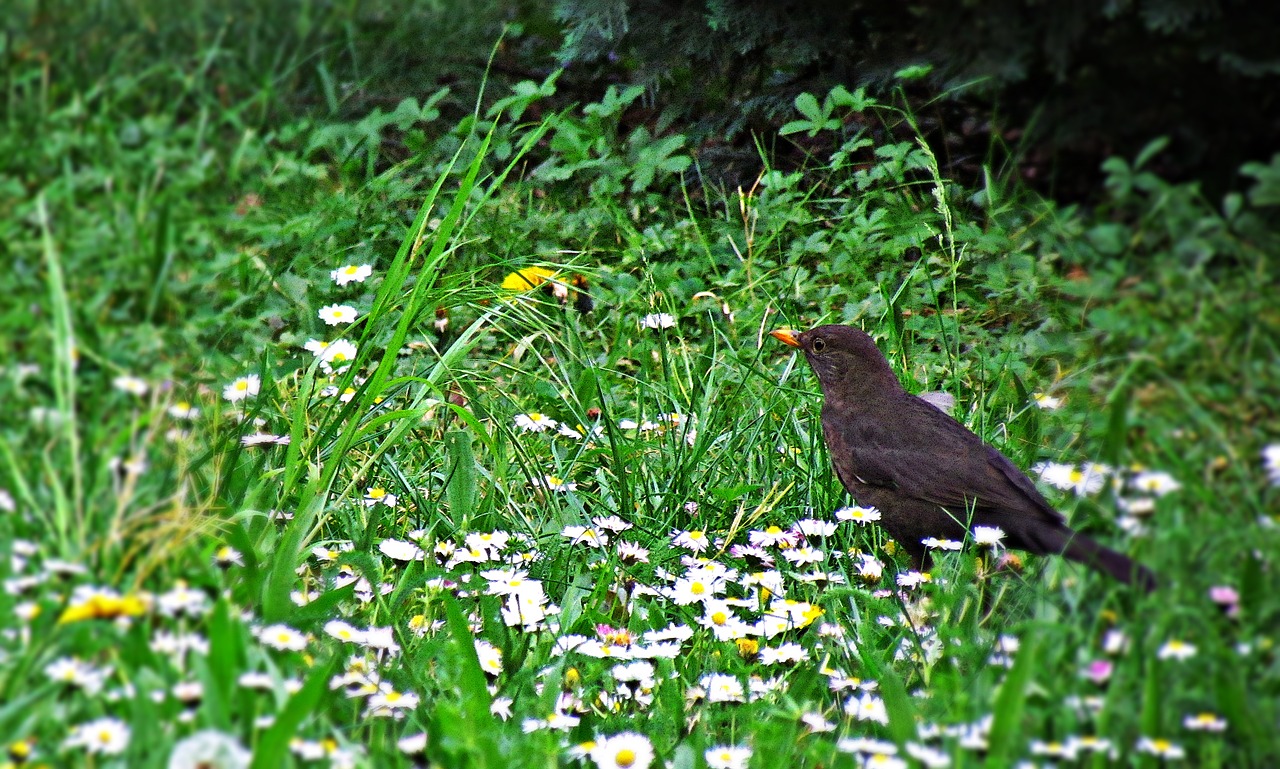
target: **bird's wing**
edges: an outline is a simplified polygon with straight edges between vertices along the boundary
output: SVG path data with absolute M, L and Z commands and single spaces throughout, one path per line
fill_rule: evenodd
M 894 404 L 893 420 L 861 418 L 857 415 L 824 412 L 824 433 L 842 482 L 849 488 L 851 479 L 866 485 L 894 488 L 903 495 L 936 504 L 961 515 L 967 509 L 1000 511 L 1060 522 L 1065 519 L 1051 507 L 1027 477 L 1012 462 L 945 413 L 913 396 L 907 395 Z

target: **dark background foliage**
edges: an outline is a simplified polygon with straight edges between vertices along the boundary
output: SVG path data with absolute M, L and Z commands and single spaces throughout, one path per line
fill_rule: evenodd
M 558 0 L 555 14 L 566 26 L 560 57 L 580 77 L 643 83 L 652 89 L 666 119 L 691 126 L 694 137 L 730 136 L 775 125 L 799 92 L 825 93 L 831 86 L 888 85 L 902 68 L 926 66 L 931 70 L 907 95 L 927 128 L 949 148 L 951 167 L 972 172 L 988 158 L 989 141 L 1038 185 L 1058 183 L 1058 195 L 1076 196 L 1096 186 L 1099 160 L 1113 154 L 1131 156 L 1153 137 L 1168 134 L 1173 142 L 1159 170 L 1173 179 L 1201 178 L 1217 191 L 1240 184 L 1234 170 L 1246 161 L 1271 155 L 1280 136 L 1280 5 L 1242 0 L 1096 0 L 1055 4 L 1038 0 L 916 0 L 912 2 L 603 0 Z

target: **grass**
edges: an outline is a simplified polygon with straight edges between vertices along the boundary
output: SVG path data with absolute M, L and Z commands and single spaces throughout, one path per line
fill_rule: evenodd
M 1112 197 L 1098 211 L 1069 210 L 1008 192 L 962 190 L 939 175 L 928 149 L 832 133 L 834 152 L 801 175 L 764 168 L 755 188 L 728 192 L 699 184 L 682 142 L 620 132 L 618 94 L 589 110 L 527 111 L 554 90 L 554 80 L 517 87 L 491 111 L 447 117 L 422 111 L 396 130 L 380 118 L 292 112 L 311 72 L 342 65 L 292 38 L 269 90 L 248 74 L 171 80 L 160 63 L 193 51 L 175 44 L 144 59 L 63 68 L 35 34 L 9 47 L 0 220 L 15 301 L 4 305 L 0 549 L 0 724 L 14 764 L 172 765 L 171 753 L 220 765 L 645 766 L 647 755 L 678 765 L 751 765 L 1156 765 L 1180 751 L 1192 766 L 1265 766 L 1276 753 L 1276 489 L 1260 454 L 1279 434 L 1274 249 L 1264 206 L 1225 214 L 1190 187 L 1169 185 L 1120 160 L 1110 164 Z M 1148 598 L 1057 559 L 1030 559 L 1020 574 L 994 574 L 974 552 L 941 556 L 929 583 L 915 587 L 880 530 L 835 518 L 850 502 L 829 471 L 817 424 L 816 386 L 803 363 L 764 336 L 771 327 L 849 321 L 873 332 L 911 389 L 955 394 L 958 418 L 1022 465 L 1107 463 L 1107 482 L 1083 494 L 1044 486 L 1076 526 L 1150 564 L 1165 585 Z M 261 37 L 197 36 L 196 61 L 216 61 Z M 509 273 L 538 265 L 556 277 L 531 291 L 501 289 Z M 341 361 L 305 349 L 310 340 L 351 341 L 357 352 Z M 1141 466 L 1177 482 L 1161 495 L 1136 488 Z M 318 313 L 333 304 L 353 307 L 357 321 L 329 327 Z M 330 272 L 367 263 L 368 278 L 339 285 Z M 882 104 L 868 112 L 888 122 L 902 117 Z

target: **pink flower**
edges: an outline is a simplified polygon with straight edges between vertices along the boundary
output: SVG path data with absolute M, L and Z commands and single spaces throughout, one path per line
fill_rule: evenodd
M 1109 661 L 1104 659 L 1092 661 L 1086 668 L 1084 675 L 1096 684 L 1101 686 L 1105 684 L 1111 677 L 1113 670 L 1113 664 Z
M 1222 607 L 1228 617 L 1233 619 L 1239 616 L 1239 594 L 1237 590 L 1229 586 L 1216 586 L 1210 588 L 1209 595 L 1212 601 Z
M 1239 603 L 1239 596 L 1238 591 L 1229 586 L 1216 586 L 1209 589 L 1209 595 L 1212 601 L 1223 606 L 1232 606 Z

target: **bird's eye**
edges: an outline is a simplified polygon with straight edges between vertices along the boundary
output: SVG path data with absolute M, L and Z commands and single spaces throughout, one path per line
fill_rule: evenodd
M 813 352 L 818 353 L 824 353 L 826 346 L 825 340 L 820 337 L 814 339 L 811 345 Z

